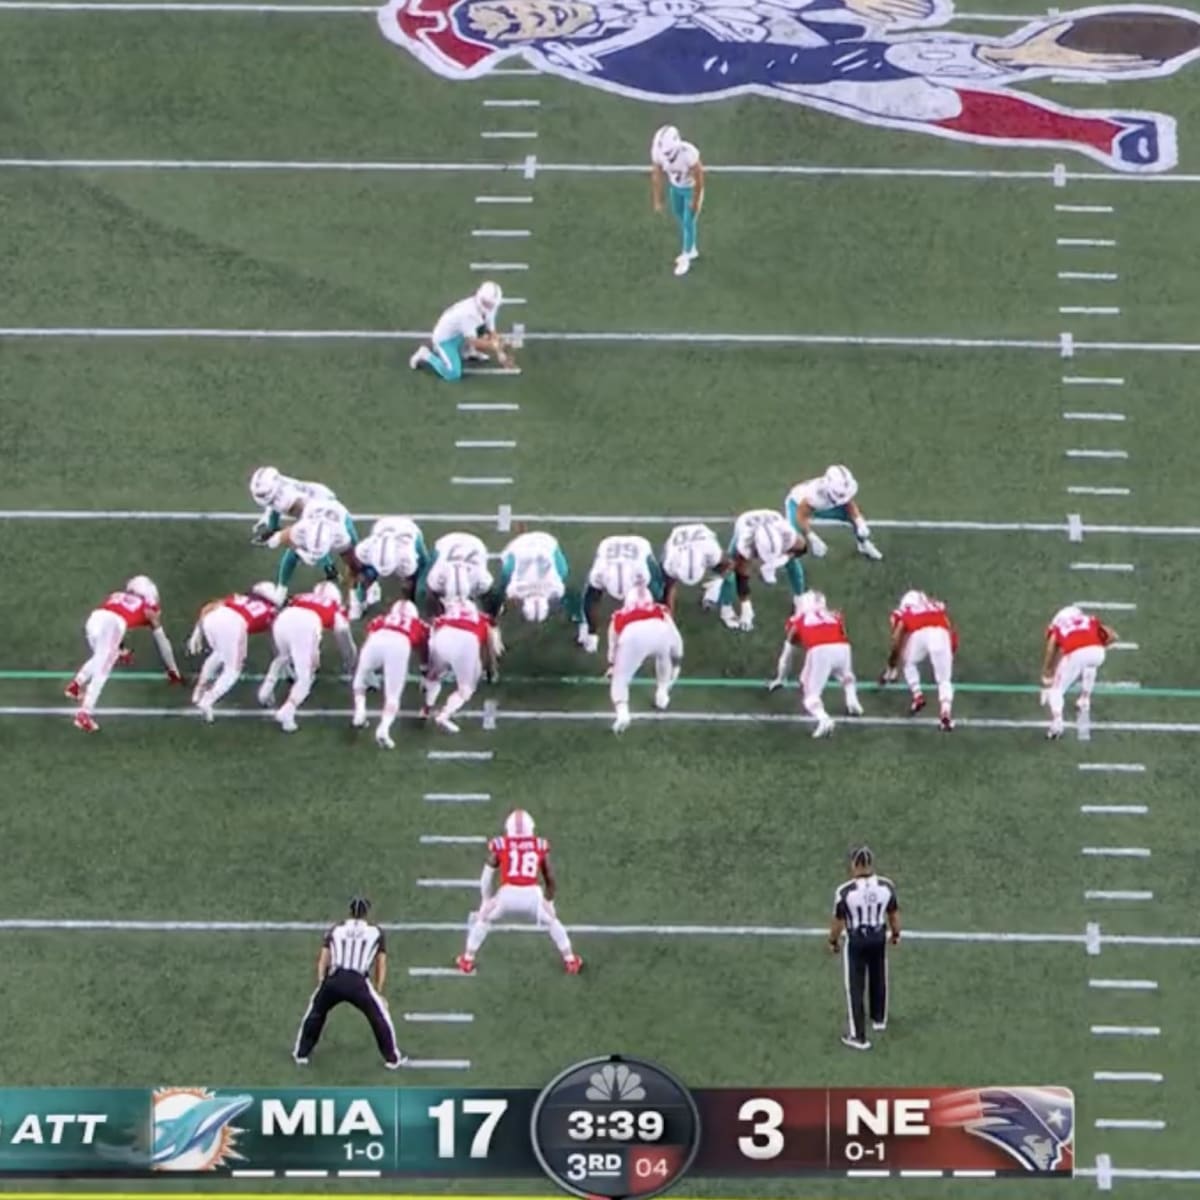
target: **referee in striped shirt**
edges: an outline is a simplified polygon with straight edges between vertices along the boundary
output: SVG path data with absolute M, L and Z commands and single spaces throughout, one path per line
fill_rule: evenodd
M 380 927 L 366 920 L 371 904 L 365 897 L 357 896 L 350 901 L 348 918 L 330 928 L 324 936 L 317 963 L 317 986 L 311 997 L 296 1040 L 293 1056 L 297 1065 L 308 1065 L 312 1051 L 320 1038 L 329 1012 L 343 1002 L 351 1004 L 365 1017 L 371 1026 L 380 1053 L 387 1069 L 397 1069 L 408 1061 L 398 1049 L 394 1026 L 382 994 L 387 974 L 387 960 L 384 933 Z
M 901 933 L 896 889 L 892 881 L 876 874 L 872 849 L 862 844 L 850 853 L 851 878 L 837 889 L 829 935 L 830 951 L 839 953 L 844 933 L 846 943 L 843 961 L 845 987 L 850 1029 L 841 1039 L 843 1044 L 855 1050 L 870 1050 L 872 1045 L 866 1033 L 867 1009 L 874 1031 L 886 1030 L 888 998 L 887 943 L 898 944 Z

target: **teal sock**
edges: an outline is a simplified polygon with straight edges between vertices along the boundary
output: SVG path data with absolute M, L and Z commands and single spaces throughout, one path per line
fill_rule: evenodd
M 805 571 L 798 558 L 790 558 L 787 563 L 785 569 L 794 596 L 801 595 L 806 589 Z
M 736 596 L 736 584 L 735 573 L 731 571 L 727 575 L 723 577 L 719 597 L 719 603 L 721 607 L 732 607 Z
M 683 253 L 690 253 L 695 249 L 697 234 L 697 214 L 691 210 L 690 194 L 685 202 L 682 222 L 683 242 Z
M 282 515 L 277 511 L 273 509 L 269 512 L 267 520 L 267 528 L 270 533 L 278 532 L 281 526 Z

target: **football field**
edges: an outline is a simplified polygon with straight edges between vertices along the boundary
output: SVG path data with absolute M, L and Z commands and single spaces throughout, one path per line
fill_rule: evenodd
M 1077 1181 L 1016 1185 L 1023 1200 L 1108 1189 L 1141 1200 L 1200 1191 L 1198 1025 L 1200 834 L 1193 812 L 1200 713 L 1195 371 L 1200 175 L 1200 66 L 1164 78 L 1022 84 L 1059 105 L 1168 113 L 1178 120 L 1178 167 L 1163 174 L 1119 173 L 1078 153 L 969 143 L 869 125 L 763 96 L 659 106 L 581 86 L 513 59 L 478 80 L 449 82 L 382 38 L 371 7 L 333 4 L 48 4 L 0 4 L 0 519 L 9 567 L 0 603 L 0 709 L 4 1085 L 293 1084 L 291 1051 L 322 929 L 361 888 L 390 932 L 389 997 L 416 1084 L 540 1086 L 573 1060 L 617 1051 L 661 1061 L 693 1086 L 1062 1085 L 1075 1089 Z M 203 603 L 275 574 L 275 553 L 250 544 L 249 474 L 262 463 L 331 486 L 357 519 L 409 513 L 434 537 L 468 528 L 498 553 L 518 525 L 556 534 L 579 581 L 604 535 L 639 532 L 656 544 L 682 519 L 708 521 L 724 541 L 739 511 L 781 505 L 790 486 L 840 461 L 852 468 L 883 562 L 861 559 L 848 528 L 822 528 L 829 556 L 805 561 L 809 582 L 847 615 L 866 710 L 815 742 L 794 688 L 768 695 L 790 594 L 755 581 L 756 629 L 731 633 L 689 593 L 678 610 L 687 655 L 669 712 L 655 712 L 648 680 L 635 687 L 633 728 L 615 738 L 602 658 L 580 651 L 565 620 L 531 628 L 509 613 L 501 681 L 476 696 L 457 739 L 421 724 L 410 684 L 393 753 L 353 728 L 332 649 L 294 737 L 264 719 L 246 678 L 205 726 L 161 674 L 148 637 L 104 691 L 93 738 L 76 731 L 62 690 L 85 656 L 80 628 L 101 597 L 141 571 L 156 580 L 177 652 Z M 562 914 L 587 969 L 566 978 L 547 938 L 506 928 L 486 942 L 475 978 L 452 973 L 488 838 L 521 805 L 552 843 Z M 891 1022 L 869 1055 L 844 1050 L 842 969 L 824 945 L 832 896 L 860 840 L 898 886 L 907 934 L 891 956 Z M 907 691 L 880 685 L 890 610 L 908 587 L 945 598 L 961 631 L 954 734 L 907 714 Z M 1088 724 L 1048 743 L 1037 688 L 1044 627 L 1056 609 L 1077 601 L 1117 628 Z M 519 372 L 480 367 L 452 387 L 406 365 L 441 310 L 489 277 L 502 283 Z M 708 174 L 698 262 L 684 279 L 673 277 L 674 224 L 650 211 L 647 146 L 668 118 L 701 148 Z M 687 1194 L 879 1197 L 1000 1196 L 1005 1182 L 888 1180 L 689 1181 Z M 361 1020 L 338 1013 L 303 1079 L 315 1085 L 387 1084 Z M 1012 0 L 955 18 L 952 30 L 1001 38 L 1048 14 Z M 260 678 L 270 646 L 254 639 L 247 671 Z

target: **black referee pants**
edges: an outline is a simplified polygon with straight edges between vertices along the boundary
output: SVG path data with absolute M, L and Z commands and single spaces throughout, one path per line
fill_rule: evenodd
M 371 1027 L 380 1053 L 387 1064 L 395 1064 L 400 1057 L 394 1028 L 386 1005 L 367 978 L 358 972 L 346 969 L 338 969 L 329 974 L 314 992 L 302 1022 L 294 1050 L 295 1058 L 308 1058 L 319 1040 L 330 1011 L 341 1003 L 349 1003 L 365 1016 Z
M 886 1025 L 888 995 L 886 949 L 886 935 L 877 937 L 851 935 L 847 941 L 844 958 L 844 978 L 850 1024 L 849 1035 L 858 1042 L 869 1041 L 866 1025 L 867 1013 L 875 1025 Z

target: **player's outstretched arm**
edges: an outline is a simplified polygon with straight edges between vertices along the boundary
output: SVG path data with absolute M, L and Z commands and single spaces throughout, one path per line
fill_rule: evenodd
M 700 214 L 703 204 L 705 181 L 705 175 L 703 163 L 698 159 L 694 167 L 694 175 L 693 192 L 691 202 L 691 211 L 695 214 Z
M 785 639 L 778 659 L 775 677 L 768 685 L 768 690 L 772 692 L 782 687 L 791 665 L 794 651 L 790 637 Z
M 1041 684 L 1044 689 L 1051 686 L 1055 669 L 1059 655 L 1057 644 L 1052 636 L 1047 636 L 1044 649 L 1041 671 Z
M 374 985 L 375 990 L 382 996 L 386 982 L 387 976 L 387 956 L 384 951 L 380 951 L 377 955 L 373 965 Z
M 171 642 L 162 626 L 161 614 L 153 614 L 150 618 L 152 636 L 161 660 L 165 668 L 168 681 L 173 684 L 183 684 L 183 677 L 179 671 Z
M 486 902 L 491 896 L 496 871 L 499 865 L 499 860 L 493 853 L 486 860 L 480 876 L 480 885 L 481 901 Z
M 651 195 L 653 212 L 660 214 L 663 210 L 663 184 L 664 176 L 661 168 L 655 162 L 651 168 Z
M 328 946 L 323 944 L 319 953 L 316 968 L 316 978 L 318 986 L 322 983 L 328 971 L 330 960 L 330 951 Z

